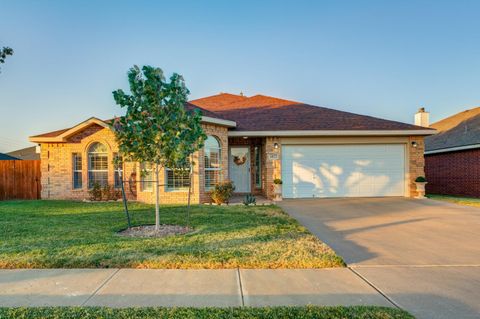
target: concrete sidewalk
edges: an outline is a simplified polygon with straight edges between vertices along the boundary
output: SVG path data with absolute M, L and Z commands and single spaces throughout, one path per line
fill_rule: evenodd
M 336 269 L 276 270 L 164 270 L 120 269 L 84 269 L 0 270 L 0 306 L 6 307 L 27 306 L 97 306 L 120 307 L 143 306 L 192 306 L 196 307 L 213 306 L 225 307 L 232 306 L 266 306 L 289 305 L 365 305 L 394 306 L 389 301 L 348 268 L 334 268 Z

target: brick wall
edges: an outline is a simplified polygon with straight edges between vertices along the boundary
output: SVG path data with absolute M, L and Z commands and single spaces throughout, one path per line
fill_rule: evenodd
M 221 148 L 221 161 L 222 169 L 220 173 L 220 181 L 228 179 L 228 164 L 229 166 L 228 157 L 228 130 L 226 127 L 204 124 L 203 127 L 204 130 L 207 135 L 211 135 L 217 138 L 220 144 Z M 205 154 L 203 149 L 198 151 L 199 164 L 197 173 L 199 177 L 199 200 L 201 203 L 210 202 L 211 199 L 208 193 L 209 191 L 205 187 L 204 165 L 204 158 Z
M 407 145 L 408 153 L 408 162 L 409 166 L 408 177 L 409 183 L 410 197 L 416 197 L 418 194 L 416 188 L 415 179 L 420 176 L 425 176 L 425 172 L 424 167 L 425 166 L 424 153 L 425 148 L 424 141 L 424 137 L 420 136 L 411 136 Z M 412 147 L 412 142 L 416 142 L 417 147 Z
M 89 198 L 88 189 L 88 149 L 92 143 L 99 142 L 105 145 L 108 151 L 108 184 L 114 185 L 114 178 L 113 155 L 118 149 L 113 132 L 106 128 L 95 124 L 90 126 L 68 139 L 66 143 L 41 143 L 42 190 L 42 198 L 47 199 L 70 199 L 81 200 Z M 73 189 L 73 165 L 72 154 L 77 153 L 82 154 L 82 188 L 78 189 Z M 132 163 L 124 163 L 124 174 L 125 178 L 129 178 L 133 172 L 135 165 Z M 131 198 L 136 197 L 131 192 L 127 191 L 127 195 Z
M 113 154 L 118 151 L 114 135 L 111 130 L 98 125 L 92 125 L 73 136 L 65 143 L 45 143 L 41 145 L 42 187 L 42 198 L 61 199 L 74 199 L 81 200 L 89 197 L 88 192 L 88 164 L 87 151 L 89 146 L 94 142 L 100 142 L 107 146 L 109 163 L 108 172 L 108 178 L 109 184 L 114 185 Z M 274 198 L 273 182 L 274 178 L 281 178 L 281 143 L 279 137 L 267 137 L 258 141 L 262 147 L 262 193 L 269 198 Z M 408 163 L 409 169 L 408 174 L 410 196 L 416 196 L 416 187 L 414 181 L 416 177 L 425 175 L 424 170 L 424 146 L 423 137 L 409 137 L 407 147 Z M 195 203 L 210 202 L 210 196 L 205 188 L 204 167 L 204 153 L 203 149 L 194 154 L 194 161 L 191 202 Z M 124 178 L 128 180 L 136 176 L 136 182 L 132 187 L 136 192 L 136 196 L 126 187 L 128 196 L 132 199 L 136 198 L 141 201 L 152 203 L 155 202 L 155 191 L 142 191 L 140 187 L 140 165 L 136 163 L 124 163 Z M 228 128 L 214 125 L 202 124 L 206 134 L 215 136 L 220 142 L 221 150 L 222 169 L 220 175 L 220 180 L 228 179 Z M 167 191 L 165 184 L 165 170 L 160 168 L 160 203 L 186 203 L 188 196 L 188 191 Z M 83 187 L 79 189 L 73 189 L 72 153 L 82 153 L 82 173 Z M 417 148 L 411 147 L 411 142 L 417 142 Z M 435 186 L 427 185 L 427 189 L 430 190 Z M 239 143 L 245 143 L 239 139 L 235 139 Z M 274 147 L 276 142 L 279 146 L 276 150 Z
M 427 155 L 425 156 L 426 172 L 426 176 L 428 183 L 426 186 L 427 193 L 438 194 L 466 196 L 473 197 L 480 197 L 480 149 L 473 149 L 462 151 Z
M 274 198 L 274 191 L 273 180 L 277 178 L 281 178 L 281 145 L 279 137 L 267 137 L 265 140 L 264 149 L 265 151 L 263 155 L 265 165 L 263 165 L 262 174 L 265 178 L 264 183 L 264 194 L 267 198 L 272 199 Z M 278 142 L 278 147 L 276 150 L 274 146 Z
M 108 181 L 109 185 L 114 185 L 114 175 L 113 156 L 118 150 L 114 134 L 110 129 L 95 124 L 90 126 L 68 139 L 67 143 L 41 143 L 42 194 L 43 199 L 68 199 L 81 200 L 89 198 L 88 189 L 88 147 L 95 142 L 100 142 L 108 148 Z M 124 179 L 134 181 L 132 188 L 126 183 L 126 191 L 129 198 L 151 203 L 155 203 L 155 191 L 142 191 L 140 185 L 140 165 L 136 163 L 124 163 Z M 191 199 L 191 203 L 208 202 L 210 198 L 204 186 L 204 177 L 203 173 L 204 163 L 204 153 L 201 149 L 192 156 L 194 162 Z M 213 125 L 204 124 L 203 128 L 207 134 L 216 136 L 220 142 L 222 149 L 222 170 L 220 175 L 222 180 L 228 176 L 228 145 L 227 128 Z M 167 191 L 165 184 L 165 170 L 160 167 L 159 180 L 160 202 L 164 204 L 169 203 L 186 203 L 188 198 L 188 191 Z M 80 153 L 82 157 L 82 189 L 73 189 L 73 164 L 72 153 Z

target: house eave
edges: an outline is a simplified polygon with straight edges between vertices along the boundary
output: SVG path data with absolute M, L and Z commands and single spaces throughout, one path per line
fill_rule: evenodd
M 468 150 L 480 148 L 480 144 L 471 144 L 473 145 L 469 145 L 454 147 L 439 149 L 429 151 L 425 151 L 424 154 L 426 155 L 444 153 L 458 151 Z
M 220 119 L 206 116 L 202 116 L 202 117 L 201 121 L 205 123 L 214 124 L 224 126 L 231 128 L 235 128 L 236 126 L 236 122 L 228 120 Z
M 227 136 L 235 137 L 272 136 L 346 136 L 413 136 L 415 135 L 424 136 L 436 134 L 436 131 L 432 130 L 290 130 L 286 131 L 229 131 Z

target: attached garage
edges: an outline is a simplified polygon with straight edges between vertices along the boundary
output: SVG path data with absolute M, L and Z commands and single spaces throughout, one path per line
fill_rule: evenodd
M 342 197 L 405 196 L 406 189 L 405 144 L 352 144 L 348 145 L 282 145 L 282 194 L 284 198 Z

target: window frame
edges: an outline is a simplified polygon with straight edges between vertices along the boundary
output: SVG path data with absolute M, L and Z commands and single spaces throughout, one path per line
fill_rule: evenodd
M 205 143 L 204 152 L 204 187 L 206 191 L 210 190 L 214 188 L 215 184 L 219 182 L 221 178 L 223 162 L 222 164 L 222 146 L 220 140 L 216 136 L 212 135 L 208 135 Z M 211 167 L 211 160 L 210 154 L 212 153 L 212 150 L 218 152 L 218 164 L 217 162 L 218 167 Z M 207 184 L 207 172 L 213 172 L 216 177 L 216 181 L 213 183 Z M 209 138 L 213 138 L 217 143 L 218 147 L 207 147 L 207 143 Z M 207 165 L 207 157 L 209 165 Z
M 82 154 L 78 152 L 73 152 L 72 155 L 72 189 L 75 190 L 81 190 L 83 187 L 83 161 Z M 80 167 L 78 170 L 78 164 L 80 164 L 79 167 Z
M 143 162 L 141 163 L 140 164 L 140 191 L 143 192 L 153 192 L 154 189 L 153 184 L 153 164 L 148 162 Z M 148 177 L 150 181 L 145 181 L 146 176 L 147 177 Z M 144 172 L 147 172 L 148 175 L 144 176 Z M 150 167 L 148 168 L 145 166 L 149 165 Z M 148 187 L 145 186 L 148 185 Z
M 105 177 L 104 179 L 104 183 L 99 183 L 101 187 L 108 185 L 109 165 L 108 166 L 109 160 L 109 156 L 108 149 L 106 145 L 100 142 L 94 142 L 88 147 L 87 154 L 88 166 L 87 164 L 88 185 L 88 189 L 92 189 L 95 182 L 98 182 L 92 173 L 104 173 Z M 106 159 L 102 159 L 103 163 L 101 163 L 102 167 L 105 163 L 106 167 L 107 168 L 103 169 L 91 169 L 94 164 L 92 160 L 95 156 L 98 157 L 103 157 Z M 100 145 L 106 148 L 104 152 L 93 151 L 91 150 L 95 145 Z
M 183 192 L 187 191 L 190 187 L 190 173 L 192 168 L 190 167 L 191 168 L 177 169 L 165 168 L 165 191 L 168 192 Z M 186 182 L 188 184 L 180 187 L 175 186 L 175 174 L 182 171 L 186 172 L 186 179 L 182 177 L 182 182 Z M 168 176 L 169 172 L 173 172 L 173 186 L 169 185 L 169 180 Z

